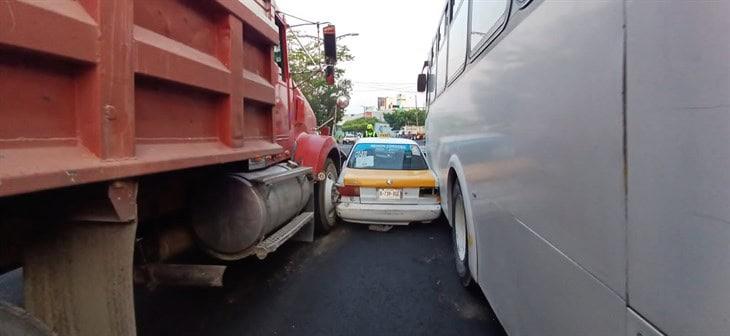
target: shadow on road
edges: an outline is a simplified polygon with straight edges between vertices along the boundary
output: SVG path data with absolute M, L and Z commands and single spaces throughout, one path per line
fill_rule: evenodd
M 214 289 L 193 289 L 165 288 L 150 292 L 140 288 L 135 292 L 140 335 L 397 335 L 505 335 L 486 300 L 479 291 L 469 291 L 460 286 L 454 270 L 449 227 L 443 223 L 396 228 L 387 233 L 373 232 L 361 225 L 344 225 L 311 244 L 289 243 L 263 261 L 248 259 L 231 265 L 224 279 L 225 287 Z

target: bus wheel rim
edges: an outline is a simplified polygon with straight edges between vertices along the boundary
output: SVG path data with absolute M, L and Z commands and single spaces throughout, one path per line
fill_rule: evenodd
M 460 261 L 464 261 L 466 257 L 466 224 L 463 201 L 459 200 L 455 205 L 455 214 L 454 227 L 456 239 L 456 243 L 457 255 Z

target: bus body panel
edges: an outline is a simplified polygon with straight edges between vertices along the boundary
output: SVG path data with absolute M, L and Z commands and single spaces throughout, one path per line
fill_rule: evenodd
M 653 326 L 635 312 L 631 308 L 627 308 L 627 327 L 626 336 L 665 336 Z
M 494 209 L 484 219 L 489 226 L 485 239 L 479 242 L 482 275 L 479 283 L 505 329 L 511 335 L 597 335 L 608 336 L 623 335 L 625 328 L 625 302 L 607 287 L 586 274 L 584 269 L 507 212 Z
M 634 310 L 668 335 L 727 335 L 730 329 L 730 148 L 730 38 L 726 35 L 730 28 L 730 1 L 691 2 L 687 1 L 628 1 L 627 6 L 627 70 L 627 121 L 629 194 L 628 199 L 629 303 Z
M 450 210 L 448 181 L 450 157 L 456 155 L 461 163 L 475 229 L 477 269 L 472 270 L 506 328 L 512 335 L 616 335 L 625 333 L 626 256 L 625 251 L 626 232 L 623 145 L 623 3 L 619 1 L 583 2 L 537 1 L 509 21 L 504 31 L 487 53 L 468 66 L 465 72 L 431 104 L 427 124 L 432 163 L 439 176 L 446 208 Z
M 473 221 L 476 265 L 469 267 L 510 335 L 725 335 L 730 328 L 730 160 L 730 41 L 729 1 L 612 1 L 572 2 L 544 0 L 530 2 L 526 9 L 519 9 L 516 0 L 505 28 L 483 55 L 472 62 L 457 80 L 432 77 L 453 84 L 435 99 L 429 99 L 428 148 L 440 182 L 444 209 L 450 215 L 451 162 L 459 162 L 457 183 L 462 183 L 468 220 Z M 429 74 L 459 73 L 438 63 L 438 48 L 432 46 Z

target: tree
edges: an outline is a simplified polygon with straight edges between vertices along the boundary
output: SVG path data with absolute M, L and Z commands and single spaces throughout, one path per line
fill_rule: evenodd
M 404 126 L 409 125 L 421 126 L 425 125 L 425 121 L 427 114 L 425 110 L 419 109 L 411 109 L 407 110 L 399 110 L 389 113 L 384 114 L 384 118 L 387 123 L 394 129 L 400 129 Z
M 332 117 L 336 101 L 339 96 L 346 96 L 349 100 L 353 82 L 345 77 L 345 70 L 340 67 L 336 67 L 335 74 L 336 81 L 334 86 L 327 85 L 323 71 L 324 67 L 324 58 L 321 41 L 316 37 L 304 35 L 290 30 L 288 34 L 289 58 L 290 72 L 295 83 L 301 90 L 313 109 L 319 126 Z M 350 61 L 354 59 L 347 46 L 338 41 L 337 53 L 338 63 Z M 338 111 L 338 120 L 341 118 L 343 111 Z M 297 40 L 301 42 L 301 46 Z
M 362 132 L 364 135 L 368 124 L 374 125 L 380 122 L 377 118 L 371 117 L 365 117 L 361 118 L 350 120 L 346 122 L 342 125 L 343 132 Z

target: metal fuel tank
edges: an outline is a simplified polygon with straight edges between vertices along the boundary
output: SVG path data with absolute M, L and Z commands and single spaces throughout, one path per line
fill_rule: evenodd
M 309 200 L 312 192 L 311 169 L 295 167 L 289 164 L 279 164 L 260 171 L 226 174 L 212 178 L 199 187 L 191 207 L 191 225 L 198 240 L 211 255 L 224 260 L 234 260 L 247 256 L 246 251 L 289 220 L 301 212 Z

